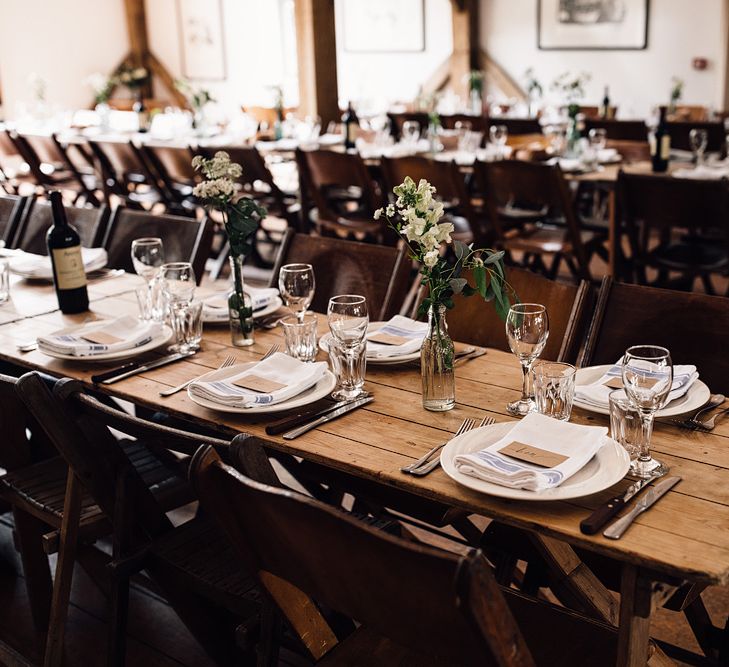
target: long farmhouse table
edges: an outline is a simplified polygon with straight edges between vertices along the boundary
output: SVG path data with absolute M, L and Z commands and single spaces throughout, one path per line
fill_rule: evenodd
M 447 413 L 426 413 L 421 404 L 419 371 L 415 366 L 367 368 L 367 388 L 376 398 L 371 404 L 291 441 L 265 434 L 266 419 L 214 412 L 194 404 L 184 392 L 162 399 L 158 392 L 215 368 L 232 352 L 243 362 L 257 359 L 275 343 L 283 343 L 280 330 L 256 331 L 256 343 L 248 349 L 232 348 L 226 326 L 206 326 L 201 350 L 192 358 L 109 385 L 93 386 L 97 391 L 215 429 L 224 438 L 244 431 L 264 438 L 273 448 L 330 469 L 429 501 L 497 520 L 509 526 L 527 530 L 590 614 L 619 627 L 618 665 L 643 665 L 651 654 L 651 664 L 673 664 L 649 638 L 650 615 L 677 591 L 690 589 L 688 599 L 708 585 L 729 583 L 729 420 L 722 421 L 713 432 L 689 432 L 658 422 L 653 439 L 654 452 L 684 479 L 651 510 L 641 515 L 623 538 L 617 541 L 581 534 L 578 523 L 628 481 L 593 496 L 565 502 L 518 502 L 489 497 L 459 486 L 439 469 L 423 479 L 402 474 L 399 469 L 450 437 L 464 418 L 491 416 L 499 422 L 510 421 L 504 406 L 520 394 L 521 371 L 513 355 L 490 348 L 485 356 L 457 365 L 457 406 Z M 21 368 L 75 378 L 91 386 L 90 375 L 118 364 L 60 361 L 37 350 L 23 353 L 16 346 L 38 336 L 92 317 L 113 317 L 138 311 L 133 291 L 141 279 L 128 275 L 90 283 L 91 314 L 64 317 L 58 310 L 52 286 L 15 281 L 11 301 L 0 307 L 0 359 Z M 596 552 L 617 562 L 622 570 L 620 603 L 579 560 L 572 547 Z M 606 418 L 575 409 L 572 421 L 585 424 L 606 424 Z M 319 329 L 326 331 L 326 320 L 322 316 Z

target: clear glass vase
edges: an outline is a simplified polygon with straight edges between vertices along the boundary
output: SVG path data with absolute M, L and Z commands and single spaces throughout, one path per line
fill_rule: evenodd
M 474 88 L 475 89 L 470 90 L 469 96 L 470 106 L 470 111 L 472 115 L 479 116 L 483 115 L 483 108 L 482 91 Z
M 244 292 L 243 269 L 244 256 L 230 256 L 231 275 L 233 282 L 233 288 L 228 297 L 229 319 L 232 345 L 240 347 L 246 347 L 251 345 L 255 342 L 254 333 L 254 326 L 252 302 L 248 294 Z
M 423 395 L 423 407 L 428 410 L 435 411 L 446 411 L 455 407 L 455 380 L 453 367 L 454 357 L 454 346 L 448 332 L 445 314 L 446 310 L 444 305 L 436 305 L 429 308 L 428 315 L 429 328 L 421 349 L 421 371 Z

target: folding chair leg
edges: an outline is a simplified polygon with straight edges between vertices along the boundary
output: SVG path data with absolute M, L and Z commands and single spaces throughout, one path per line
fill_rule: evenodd
M 13 508 L 15 528 L 30 606 L 32 616 L 35 627 L 40 630 L 47 630 L 49 621 L 53 586 L 48 559 L 42 545 L 42 536 L 49 531 L 49 527 L 40 520 L 18 508 Z
M 67 480 L 64 505 L 63 518 L 61 528 L 61 539 L 53 589 L 53 597 L 51 609 L 49 630 L 46 643 L 44 662 L 44 667 L 56 667 L 62 665 L 65 628 L 69 605 L 81 506 L 81 490 L 74 474 L 69 470 Z
M 111 667 L 124 667 L 125 663 L 126 636 L 129 600 L 129 578 L 124 576 L 116 576 L 112 582 L 111 591 L 108 646 L 108 655 L 107 664 Z

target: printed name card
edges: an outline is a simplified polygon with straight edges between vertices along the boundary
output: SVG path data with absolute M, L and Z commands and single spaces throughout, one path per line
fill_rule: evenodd
M 387 345 L 402 345 L 411 341 L 409 337 L 395 335 L 382 332 L 377 332 L 366 338 L 370 341 Z
M 104 331 L 97 331 L 84 334 L 81 337 L 82 339 L 95 344 L 108 345 L 122 342 L 122 339 Z
M 247 375 L 232 382 L 232 384 L 238 387 L 259 393 L 269 394 L 286 387 L 286 385 L 269 379 L 254 375 Z
M 614 389 L 623 389 L 623 384 L 622 379 L 614 377 L 603 383 L 603 385 L 609 388 Z
M 570 457 L 564 455 L 546 450 L 530 445 L 514 441 L 499 450 L 499 453 L 506 455 L 512 458 L 536 465 L 548 468 L 552 468 L 558 466 Z

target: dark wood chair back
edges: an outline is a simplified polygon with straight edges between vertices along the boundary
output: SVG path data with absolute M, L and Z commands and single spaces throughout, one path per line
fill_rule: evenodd
M 28 202 L 28 198 L 15 195 L 0 195 L 0 240 L 4 240 L 8 247 L 11 247 L 13 239 L 17 231 L 18 226 L 22 218 Z
M 611 364 L 620 358 L 629 346 L 641 344 L 653 344 L 663 346 L 670 350 L 674 364 L 696 364 L 702 380 L 715 392 L 729 393 L 729 358 L 726 354 L 726 333 L 729 329 L 729 298 L 613 282 L 605 277 L 598 295 L 597 305 L 590 327 L 581 365 Z
M 651 159 L 650 150 L 650 144 L 646 141 L 618 140 L 608 139 L 607 144 L 607 148 L 614 148 L 621 156 L 624 163 L 629 163 L 649 161 Z
M 723 152 L 725 148 L 725 131 L 723 122 L 695 121 L 685 121 L 673 121 L 667 123 L 667 129 L 671 139 L 671 147 L 680 150 L 691 151 L 690 136 L 691 129 L 703 129 L 707 131 L 708 140 L 707 143 L 707 151 L 716 152 Z
M 576 362 L 581 344 L 587 328 L 589 285 L 585 280 L 576 285 L 561 283 L 517 267 L 508 267 L 506 275 L 507 280 L 523 303 L 540 303 L 546 307 L 550 326 L 550 334 L 541 358 L 554 361 Z M 503 321 L 497 316 L 492 303 L 486 303 L 477 294 L 467 298 L 460 295 L 454 297 L 455 308 L 449 312 L 447 317 L 449 332 L 453 340 L 470 344 L 495 348 L 505 351 L 510 351 Z
M 142 237 L 160 237 L 163 242 L 166 262 L 181 261 L 192 262 L 198 283 L 203 277 L 206 261 L 210 254 L 213 237 L 213 224 L 207 217 L 201 220 L 171 215 L 156 215 L 143 211 L 138 211 L 125 207 L 117 207 L 111 217 L 103 244 L 108 254 L 108 267 L 134 271 L 130 255 L 131 244 L 134 239 Z
M 12 247 L 38 254 L 47 255 L 46 234 L 53 222 L 51 206 L 49 202 L 42 200 L 36 200 L 31 202 L 25 217 L 20 223 L 12 243 Z M 109 210 L 105 205 L 100 208 L 84 208 L 65 206 L 68 222 L 77 230 L 83 247 L 96 247 L 101 246 L 109 217 Z
M 165 181 L 172 183 L 193 184 L 199 179 L 192 166 L 191 162 L 194 154 L 190 148 L 185 147 L 154 145 L 145 145 L 142 151 L 148 161 Z
M 88 143 L 103 179 L 105 196 L 108 204 L 112 194 L 122 198 L 125 202 L 134 204 L 134 189 L 143 184 L 150 188 L 160 198 L 164 199 L 164 194 L 151 167 L 139 148 L 131 142 L 96 141 L 90 140 Z
M 223 147 L 207 148 L 201 147 L 194 150 L 195 154 L 200 154 L 208 158 L 212 158 L 216 152 L 221 151 L 228 153 L 232 162 L 240 164 L 242 168 L 242 176 L 237 180 L 244 188 L 248 192 L 252 194 L 256 193 L 261 184 L 265 184 L 266 190 L 274 194 L 284 196 L 275 182 L 272 174 L 262 155 L 255 146 L 221 146 Z
M 407 295 L 410 284 L 411 263 L 404 246 L 396 247 L 357 242 L 329 237 L 318 237 L 297 233 L 288 229 L 272 272 L 271 286 L 278 287 L 278 274 L 283 265 L 293 263 L 307 263 L 313 266 L 317 284 L 314 298 L 311 307 L 315 312 L 326 313 L 329 298 L 338 294 L 356 293 L 367 297 L 372 321 L 388 319 L 399 312 Z
M 256 482 L 223 464 L 213 450 L 201 450 L 194 458 L 190 474 L 204 508 L 213 515 L 236 548 L 249 572 L 253 570 L 286 616 L 295 613 L 290 601 L 311 598 L 362 623 L 364 627 L 422 655 L 448 660 L 450 664 L 487 664 L 495 658 L 502 665 L 528 665 L 534 662 L 491 571 L 479 552 L 460 556 L 393 537 L 320 502 L 297 493 Z M 308 646 L 318 659 L 337 643 L 333 635 L 328 646 Z
M 648 129 L 644 120 L 624 120 L 587 118 L 585 121 L 585 131 L 587 132 L 594 128 L 601 128 L 606 130 L 608 139 L 623 141 L 635 141 L 646 142 L 648 139 Z
M 601 119 L 602 106 L 592 105 L 580 105 L 579 109 L 579 113 L 583 114 L 586 119 L 597 120 Z M 617 106 L 610 106 L 608 109 L 608 119 L 611 119 L 615 117 L 617 113 Z
M 388 112 L 388 118 L 390 122 L 391 134 L 396 141 L 399 141 L 402 135 L 402 127 L 405 122 L 410 121 L 418 123 L 420 129 L 421 135 L 428 129 L 429 119 L 427 112 Z
M 538 119 L 534 118 L 517 118 L 491 117 L 486 119 L 486 130 L 487 134 L 490 127 L 496 125 L 504 125 L 507 129 L 509 136 L 524 135 L 542 134 L 542 129 Z

